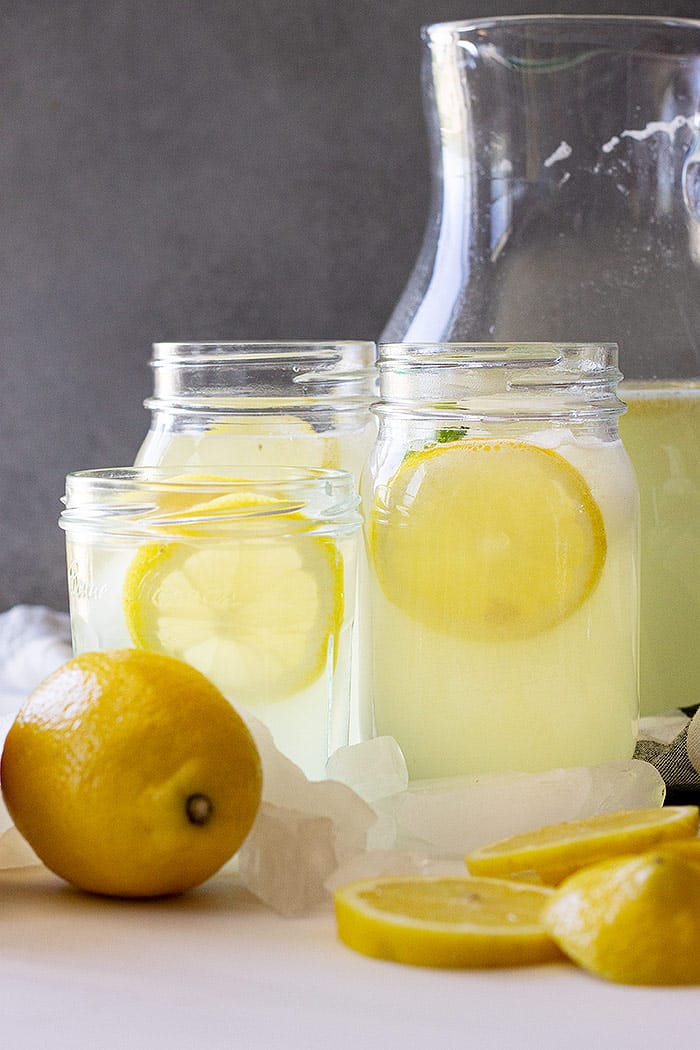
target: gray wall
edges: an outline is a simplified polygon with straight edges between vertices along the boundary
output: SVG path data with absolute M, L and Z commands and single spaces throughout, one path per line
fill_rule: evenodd
M 149 421 L 141 403 L 150 390 L 149 345 L 157 339 L 377 338 L 408 276 L 422 236 L 428 191 L 426 150 L 419 87 L 419 26 L 425 22 L 498 14 L 570 12 L 700 16 L 700 2 L 612 3 L 428 0 L 159 0 L 0 0 L 0 610 L 23 601 L 66 607 L 62 535 L 55 524 L 66 471 L 131 462 Z

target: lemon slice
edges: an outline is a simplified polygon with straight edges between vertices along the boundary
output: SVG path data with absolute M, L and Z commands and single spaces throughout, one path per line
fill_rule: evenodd
M 556 451 L 517 441 L 472 439 L 425 449 L 406 458 L 386 487 L 378 491 L 369 524 L 369 546 L 380 583 L 388 599 L 416 620 L 436 630 L 463 638 L 487 640 L 516 639 L 529 637 L 561 622 L 583 603 L 599 579 L 606 556 L 606 537 L 602 514 L 583 476 Z
M 532 832 L 513 836 L 482 847 L 468 854 L 465 859 L 470 873 L 483 876 L 508 877 L 514 873 L 532 871 L 545 883 L 556 884 L 585 865 L 615 856 L 648 850 L 668 840 L 690 838 L 697 833 L 699 810 L 695 805 L 622 811 L 546 826 Z
M 357 882 L 340 888 L 334 895 L 338 936 L 348 947 L 369 956 L 415 965 L 433 967 L 478 967 L 513 966 L 542 962 L 561 956 L 540 923 L 540 912 L 554 892 L 548 888 L 501 880 L 464 877 L 394 877 L 388 876 Z
M 341 553 L 329 538 L 302 533 L 247 537 L 237 524 L 238 539 L 219 538 L 212 542 L 197 542 L 198 521 L 234 510 L 255 512 L 277 500 L 239 492 L 190 507 L 187 518 L 178 520 L 177 531 L 186 538 L 186 542 L 148 543 L 140 546 L 125 576 L 123 604 L 127 627 L 135 646 L 181 658 L 208 676 L 232 701 L 250 705 L 285 699 L 312 685 L 335 656 L 337 635 L 343 618 L 343 566 Z M 301 515 L 285 515 L 298 523 Z
M 542 920 L 550 934 L 573 961 L 598 976 L 617 982 L 639 985 L 676 985 L 700 983 L 700 867 L 662 849 L 658 851 L 606 861 L 583 869 L 566 880 L 543 909 Z
M 199 465 L 206 467 L 227 466 L 233 464 L 245 466 L 265 465 L 313 468 L 339 467 L 338 442 L 318 431 L 307 421 L 299 416 L 278 414 L 257 416 L 253 414 L 232 416 L 230 422 L 214 424 L 201 433 L 174 433 L 169 436 L 167 445 L 158 453 L 158 466 Z
M 261 506 L 275 504 L 279 510 L 285 501 L 276 496 L 242 489 L 226 492 L 203 501 L 196 489 L 199 485 L 228 483 L 234 486 L 241 485 L 241 479 L 215 474 L 196 473 L 192 472 L 173 476 L 166 479 L 163 488 L 158 492 L 156 504 L 143 516 L 154 524 L 161 524 L 171 532 L 185 536 L 197 530 L 188 525 L 188 519 L 201 520 L 208 517 L 214 520 L 219 513 L 249 511 L 251 516 L 258 513 Z

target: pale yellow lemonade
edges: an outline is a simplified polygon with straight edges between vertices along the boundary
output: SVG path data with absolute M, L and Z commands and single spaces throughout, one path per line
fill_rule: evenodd
M 372 664 L 376 733 L 393 735 L 403 749 L 412 779 L 511 770 L 531 771 L 604 762 L 633 755 L 638 717 L 637 665 L 638 499 L 634 474 L 620 440 L 606 440 L 560 428 L 500 436 L 479 426 L 435 444 L 381 452 L 372 492 L 365 491 L 366 536 L 371 570 Z
M 211 467 L 232 465 L 302 466 L 309 468 L 335 468 L 348 470 L 358 478 L 365 457 L 373 441 L 375 430 L 374 420 L 368 415 L 362 427 L 347 430 L 319 431 L 299 415 L 251 414 L 234 415 L 229 423 L 214 424 L 198 432 L 154 428 L 146 435 L 135 460 L 136 466 L 192 466 Z
M 335 468 L 350 471 L 358 485 L 362 468 L 372 446 L 376 433 L 376 421 L 369 411 L 359 413 L 360 424 L 325 431 L 316 429 L 300 415 L 273 413 L 235 413 L 227 423 L 214 424 L 200 431 L 152 427 L 146 436 L 136 458 L 136 464 L 162 467 L 195 466 L 210 469 L 237 464 L 241 466 L 301 466 L 307 468 Z M 347 740 L 339 740 L 338 745 L 367 738 L 373 734 L 366 667 L 360 659 L 360 650 L 369 643 L 367 621 L 360 617 L 357 607 L 353 632 L 352 672 L 351 677 L 352 701 Z M 361 590 L 367 571 L 364 548 L 360 543 L 357 561 Z M 284 737 L 294 732 L 292 714 Z M 299 721 L 297 731 L 303 735 L 305 722 Z
M 640 694 L 642 715 L 700 703 L 700 511 L 700 383 L 638 383 L 624 382 L 619 391 L 629 410 L 620 419 L 620 432 L 637 474 L 641 497 L 641 604 Z
M 233 494 L 217 494 L 217 475 L 201 475 L 202 495 L 182 497 L 166 490 L 154 505 L 121 512 L 122 520 L 102 521 L 97 529 L 71 524 L 70 512 L 61 516 L 66 535 L 71 621 L 75 653 L 133 646 L 178 656 L 208 676 L 239 709 L 247 709 L 269 727 L 278 747 L 314 779 L 322 779 L 328 754 L 347 741 L 352 624 L 357 565 L 355 528 L 325 529 L 292 506 L 280 505 L 279 497 L 244 487 Z

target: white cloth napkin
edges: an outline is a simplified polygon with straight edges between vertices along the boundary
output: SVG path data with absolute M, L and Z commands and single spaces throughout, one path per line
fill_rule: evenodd
M 69 617 L 65 614 L 42 606 L 18 605 L 0 615 L 0 715 L 15 715 L 23 699 L 50 673 L 71 657 L 72 653 Z

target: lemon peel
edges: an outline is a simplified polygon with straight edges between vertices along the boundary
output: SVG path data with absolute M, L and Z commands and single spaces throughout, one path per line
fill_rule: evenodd
M 683 985 L 700 983 L 700 867 L 662 848 L 631 857 L 616 858 L 582 869 L 564 881 L 543 909 L 542 921 L 549 934 L 572 960 L 593 974 L 614 982 L 638 985 Z

